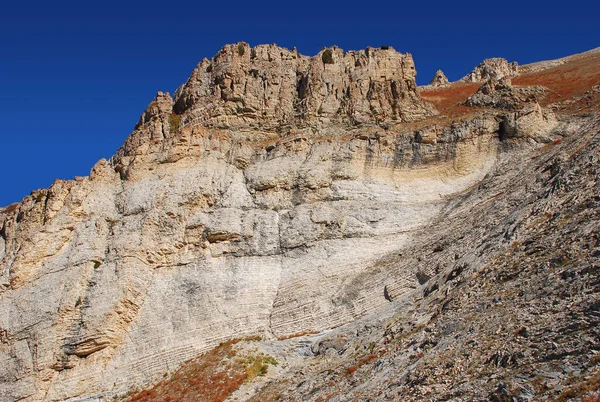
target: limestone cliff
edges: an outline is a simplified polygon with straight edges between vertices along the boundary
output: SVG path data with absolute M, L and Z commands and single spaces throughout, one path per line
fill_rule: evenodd
M 160 91 L 142 115 L 133 133 L 111 159 L 98 161 L 87 177 L 55 182 L 49 189 L 35 191 L 21 202 L 0 211 L 0 362 L 0 400 L 53 401 L 88 397 L 109 399 L 138 385 L 156 381 L 186 361 L 228 339 L 259 335 L 267 343 L 305 333 L 323 333 L 390 309 L 390 303 L 431 285 L 470 244 L 457 237 L 456 256 L 441 252 L 442 260 L 423 262 L 419 249 L 456 203 L 517 154 L 523 158 L 543 141 L 560 141 L 573 127 L 552 117 L 543 98 L 534 103 L 501 91 L 492 96 L 516 102 L 515 111 L 495 107 L 500 103 L 473 103 L 456 119 L 437 115 L 436 107 L 417 92 L 412 57 L 387 48 L 348 52 L 332 47 L 311 58 L 273 45 L 250 46 L 243 43 L 225 46 L 212 60 L 203 60 L 173 97 Z

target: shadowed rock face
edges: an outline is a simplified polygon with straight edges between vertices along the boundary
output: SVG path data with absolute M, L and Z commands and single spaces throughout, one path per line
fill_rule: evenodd
M 211 61 L 203 60 L 173 97 L 160 91 L 142 115 L 136 129 L 110 161 L 100 160 L 87 177 L 55 182 L 49 189 L 36 191 L 15 206 L 0 210 L 0 361 L 9 362 L 0 368 L 0 399 L 51 400 L 125 390 L 133 385 L 156 379 L 223 340 L 258 334 L 270 340 L 303 332 L 319 332 L 343 325 L 380 309 L 435 277 L 439 267 L 408 263 L 401 269 L 390 269 L 390 256 L 400 257 L 419 238 L 426 235 L 449 201 L 481 182 L 507 150 L 522 145 L 517 135 L 501 136 L 502 120 L 496 111 L 480 111 L 453 122 L 443 121 L 402 124 L 433 115 L 435 110 L 420 99 L 414 83 L 415 72 L 411 56 L 385 48 L 343 53 L 339 48 L 326 49 L 312 59 L 270 44 L 252 48 L 244 43 L 224 47 Z M 530 126 L 550 137 L 555 120 L 540 128 L 532 118 Z M 544 115 L 538 104 L 532 115 Z

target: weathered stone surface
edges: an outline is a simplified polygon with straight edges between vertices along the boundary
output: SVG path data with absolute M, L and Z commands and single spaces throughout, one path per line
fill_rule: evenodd
M 467 98 L 465 104 L 469 106 L 486 107 L 490 107 L 507 110 L 515 110 L 518 108 L 521 101 L 518 96 L 518 93 L 512 85 L 509 79 L 503 78 L 499 80 L 490 78 L 478 89 L 476 93 Z
M 250 47 L 244 43 L 224 47 L 213 60 L 201 62 L 190 78 L 172 97 L 160 91 L 142 115 L 133 133 L 111 160 L 100 160 L 86 178 L 56 182 L 48 189 L 35 191 L 21 202 L 0 211 L 0 399 L 30 401 L 93 397 L 108 399 L 136 385 L 159 379 L 182 363 L 227 339 L 259 334 L 276 348 L 297 346 L 274 340 L 310 331 L 326 335 L 333 328 L 355 325 L 349 332 L 302 349 L 302 360 L 316 353 L 327 358 L 347 359 L 349 354 L 382 342 L 380 321 L 397 311 L 400 317 L 385 335 L 396 336 L 430 324 L 463 273 L 462 264 L 473 264 L 485 238 L 499 254 L 494 238 L 515 233 L 507 216 L 518 199 L 534 199 L 525 182 L 524 193 L 510 191 L 508 184 L 528 171 L 530 181 L 549 173 L 558 187 L 567 180 L 558 161 L 547 169 L 524 165 L 539 142 L 570 135 L 582 122 L 558 124 L 537 102 L 518 99 L 516 110 L 485 102 L 462 118 L 410 123 L 435 113 L 416 93 L 412 57 L 384 48 L 345 53 L 339 48 L 326 49 L 312 59 L 272 45 Z M 490 359 L 498 366 L 516 359 L 509 349 Z M 299 399 L 311 400 L 313 381 L 298 387 Z M 403 349 L 415 355 L 426 348 L 425 337 Z M 426 302 L 420 304 L 408 297 L 427 290 Z M 399 354 L 398 364 L 417 360 L 413 355 Z M 367 318 L 374 331 L 362 327 Z
M 290 353 L 282 344 L 265 342 L 264 349 L 279 359 L 292 354 L 276 377 L 242 388 L 232 396 L 255 401 L 274 400 L 315 401 L 331 396 L 340 400 L 406 400 L 410 401 L 485 400 L 578 400 L 596 395 L 600 365 L 596 355 L 600 333 L 599 301 L 600 279 L 597 256 L 600 252 L 600 208 L 597 190 L 600 185 L 600 120 L 596 118 L 570 120 L 559 128 L 565 139 L 552 149 L 504 154 L 486 179 L 466 193 L 447 204 L 441 219 L 433 224 L 430 231 L 403 251 L 403 255 L 387 254 L 387 272 L 402 271 L 409 266 L 428 272 L 434 267 L 440 270 L 411 293 L 395 298 L 385 307 L 355 322 L 329 332 L 298 338 L 296 345 L 307 344 L 313 354 Z
M 466 76 L 461 79 L 461 81 L 474 82 L 482 82 L 491 79 L 499 80 L 503 78 L 509 78 L 518 75 L 519 71 L 518 64 L 514 62 L 509 63 L 506 59 L 500 58 L 489 58 L 491 59 L 486 59 L 481 63 L 471 72 Z
M 532 138 L 539 142 L 549 142 L 553 140 L 547 135 L 558 123 L 556 117 L 552 110 L 542 108 L 536 99 L 545 95 L 546 90 L 542 87 L 512 87 L 510 80 L 504 78 L 500 80 L 489 79 L 478 89 L 476 93 L 467 98 L 465 102 L 466 106 L 495 108 L 512 112 L 504 114 L 501 118 L 505 125 L 510 128 L 505 137 L 527 137 Z
M 428 85 L 434 87 L 444 87 L 450 84 L 449 80 L 443 72 L 442 70 L 437 70 L 432 79 Z
M 31 399 L 58 400 L 76 395 L 117 389 L 158 376 L 224 339 L 259 333 L 276 338 L 304 331 L 319 331 L 347 323 L 388 302 L 381 294 L 384 280 L 395 295 L 409 290 L 418 284 L 413 272 L 391 275 L 376 264 L 381 255 L 400 249 L 441 210 L 445 199 L 479 181 L 492 165 L 496 149 L 498 122 L 492 117 L 482 117 L 449 127 L 429 127 L 411 133 L 357 130 L 345 141 L 299 137 L 265 148 L 240 145 L 233 135 L 214 129 L 200 129 L 194 134 L 168 137 L 154 117 L 169 109 L 170 103 L 166 95 L 159 95 L 142 119 L 137 131 L 144 134 L 145 142 L 138 145 L 134 155 L 113 158 L 112 162 L 99 161 L 89 178 L 76 182 L 56 182 L 50 189 L 25 199 L 12 213 L 2 213 L 3 241 L 2 279 L 4 284 L 1 325 L 9 346 L 21 339 L 34 340 L 36 352 L 29 356 L 35 369 L 26 372 L 27 382 L 9 379 L 2 384 L 3 396 L 32 391 Z
M 188 82 L 175 92 L 175 113 L 183 115 L 182 122 L 184 126 L 199 122 L 216 127 L 278 127 L 291 124 L 313 124 L 333 120 L 341 122 L 354 123 L 389 120 L 409 121 L 425 117 L 434 113 L 433 109 L 421 101 L 416 90 L 414 63 L 410 54 L 401 54 L 390 48 L 381 49 L 369 48 L 365 50 L 345 52 L 337 47 L 322 50 L 319 54 L 311 58 L 274 45 L 262 45 L 252 48 L 246 43 L 225 46 L 212 60 L 203 60 L 193 72 Z

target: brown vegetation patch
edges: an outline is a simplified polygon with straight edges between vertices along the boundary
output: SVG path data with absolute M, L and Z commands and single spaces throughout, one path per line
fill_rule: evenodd
M 549 94 L 541 101 L 542 105 L 547 105 L 581 97 L 587 98 L 586 95 L 589 95 L 589 99 L 580 99 L 585 105 L 590 101 L 590 107 L 598 104 L 593 99 L 593 95 L 588 92 L 593 86 L 600 83 L 600 53 L 592 53 L 576 56 L 562 65 L 536 72 L 524 74 L 511 80 L 513 85 L 528 86 L 540 85 L 550 89 Z
M 428 90 L 423 90 L 420 94 L 424 100 L 431 103 L 437 108 L 439 112 L 445 115 L 452 116 L 467 114 L 471 112 L 473 108 L 462 105 L 462 104 L 467 98 L 475 93 L 481 84 L 479 83 L 470 83 L 456 82 L 447 87 Z
M 584 378 L 574 377 L 570 379 L 571 385 L 564 388 L 560 395 L 555 400 L 555 402 L 563 402 L 577 398 L 583 397 L 582 400 L 588 402 L 596 402 L 599 398 L 596 392 L 600 391 L 600 371 L 597 372 L 586 379 Z
M 19 205 L 19 203 L 13 203 L 5 208 L 3 212 L 7 213 L 11 213 L 15 211 Z
M 278 365 L 277 361 L 273 358 L 262 354 L 254 355 L 239 356 L 234 347 L 241 340 L 231 340 L 221 344 L 215 348 L 199 357 L 186 362 L 182 367 L 173 373 L 166 379 L 145 390 L 136 390 L 123 397 L 126 402 L 167 402 L 182 401 L 186 402 L 205 401 L 220 402 L 226 399 L 244 383 L 258 376 L 266 375 L 269 365 Z
M 294 338 L 309 335 L 317 334 L 320 332 L 316 331 L 305 331 L 297 333 L 296 333 L 279 337 L 276 339 L 280 341 Z

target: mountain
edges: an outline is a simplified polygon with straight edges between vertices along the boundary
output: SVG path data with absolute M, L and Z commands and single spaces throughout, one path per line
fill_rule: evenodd
M 214 58 L 200 62 L 184 85 L 171 94 L 159 92 L 143 113 L 133 133 L 111 159 L 98 161 L 87 177 L 58 182 L 0 211 L 0 399 L 9 401 L 186 400 L 447 400 L 490 400 L 571 399 L 591 396 L 600 387 L 599 244 L 600 53 L 596 51 L 522 67 L 498 58 L 484 61 L 462 80 L 440 86 L 416 87 L 413 57 L 388 47 L 346 52 L 333 46 L 310 58 L 274 45 L 251 46 L 240 43 L 225 46 Z

